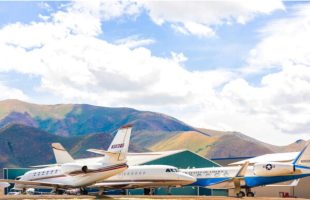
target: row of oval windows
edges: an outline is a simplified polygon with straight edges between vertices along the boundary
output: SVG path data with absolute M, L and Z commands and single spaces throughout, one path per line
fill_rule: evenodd
M 50 171 L 36 172 L 33 173 L 33 176 L 41 176 L 45 175 L 58 174 L 56 173 L 60 172 L 60 170 L 52 170 Z

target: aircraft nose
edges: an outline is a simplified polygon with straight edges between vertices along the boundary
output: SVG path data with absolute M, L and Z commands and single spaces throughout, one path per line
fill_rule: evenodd
M 196 182 L 197 179 L 196 178 L 186 174 L 182 173 L 180 174 L 179 175 L 179 179 L 183 181 L 187 184 L 192 184 L 190 183 Z

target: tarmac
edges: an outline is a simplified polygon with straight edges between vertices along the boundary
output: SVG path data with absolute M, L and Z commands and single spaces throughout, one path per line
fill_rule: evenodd
M 7 195 L 5 196 L 0 196 L 0 200 L 14 200 L 14 199 L 18 200 L 22 199 L 24 200 L 33 199 L 40 200 L 53 199 L 60 200 L 75 199 L 88 200 L 92 199 L 113 200 L 154 200 L 160 199 L 177 200 L 181 199 L 182 200 L 237 200 L 238 198 L 234 197 L 230 197 L 208 196 L 161 196 L 163 195 L 153 196 L 137 195 L 129 196 L 125 195 L 123 196 L 117 195 L 119 196 L 93 196 L 87 195 L 83 196 L 75 195 Z M 275 197 L 245 197 L 241 199 L 244 200 L 283 200 L 283 198 Z M 285 200 L 303 200 L 305 199 L 299 198 L 285 198 Z

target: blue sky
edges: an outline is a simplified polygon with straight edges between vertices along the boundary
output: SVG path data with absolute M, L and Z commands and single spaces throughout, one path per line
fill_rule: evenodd
M 221 26 L 215 25 L 217 36 L 212 38 L 202 38 L 186 35 L 172 31 L 169 24 L 165 24 L 161 26 L 155 25 L 145 11 L 141 13 L 136 17 L 132 18 L 125 16 L 112 20 L 104 22 L 102 25 L 103 33 L 97 37 L 113 43 L 117 40 L 132 36 L 138 36 L 142 38 L 153 38 L 156 42 L 148 46 L 152 51 L 155 56 L 169 56 L 171 51 L 178 52 L 182 52 L 189 58 L 185 66 L 190 70 L 201 70 L 217 68 L 234 68 L 243 67 L 249 52 L 260 39 L 258 32 L 268 21 L 282 17 L 288 14 L 285 10 L 277 10 L 268 15 L 259 15 L 248 23 L 244 24 L 237 24 Z M 44 2 L 32 1 L 0 1 L 0 27 L 17 22 L 26 23 L 42 21 L 38 15 L 44 16 L 58 10 L 63 10 L 62 5 L 71 3 L 68 1 L 58 2 L 50 1 Z M 286 8 L 288 10 L 297 3 L 285 2 Z M 50 5 L 47 9 L 45 4 Z
M 105 106 L 123 106 L 160 112 L 176 117 L 194 126 L 222 130 L 240 131 L 258 139 L 268 142 L 269 138 L 265 132 L 280 144 L 286 144 L 300 138 L 308 139 L 310 118 L 307 110 L 308 106 L 308 54 L 309 47 L 307 34 L 310 28 L 308 2 L 256 1 L 187 1 L 112 1 L 104 1 L 96 0 L 91 2 L 85 1 L 41 1 L 0 1 L 0 50 L 3 58 L 0 62 L 0 87 L 3 92 L 0 99 L 15 98 L 37 103 L 86 103 Z

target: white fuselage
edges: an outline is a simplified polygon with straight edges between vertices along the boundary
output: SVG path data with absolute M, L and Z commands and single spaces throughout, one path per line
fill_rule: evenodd
M 114 165 L 106 164 L 96 165 L 98 169 L 90 170 L 86 172 L 80 171 L 73 171 L 69 173 L 65 172 L 64 171 L 61 165 L 60 166 L 48 167 L 40 169 L 32 170 L 26 173 L 20 177 L 19 181 L 29 181 L 40 182 L 44 183 L 57 184 L 61 186 L 58 188 L 73 188 L 84 187 L 106 179 L 119 173 L 127 169 L 128 167 L 124 162 L 119 164 L 112 164 Z M 44 185 L 35 185 L 15 184 L 14 188 L 17 190 L 28 188 L 44 188 Z M 51 188 L 49 185 L 45 187 Z
M 139 166 L 129 166 L 129 168 L 121 173 L 118 174 L 107 179 L 102 182 L 107 184 L 112 183 L 116 185 L 109 187 L 128 188 L 134 188 L 155 187 L 174 186 L 178 186 L 190 184 L 196 181 L 196 178 L 181 172 L 176 168 L 171 166 L 163 165 L 143 165 Z M 125 185 L 124 183 L 129 183 Z M 116 184 L 119 183 L 119 185 Z
M 296 167 L 295 171 L 288 173 L 282 173 L 283 171 L 282 169 L 278 171 L 280 174 L 270 174 L 271 170 L 278 170 L 276 167 L 270 170 L 266 170 L 266 172 L 264 175 L 263 173 L 259 174 L 256 172 L 261 172 L 256 170 L 254 166 L 248 166 L 245 173 L 243 185 L 245 186 L 254 187 L 263 185 L 276 183 L 301 178 L 308 176 L 310 176 L 310 169 L 308 168 Z M 235 177 L 241 167 L 239 166 L 234 166 L 230 167 L 219 167 L 205 168 L 185 169 L 181 169 L 180 171 L 192 176 L 198 180 L 191 185 L 203 186 L 212 188 L 212 186 L 223 181 L 228 180 Z

